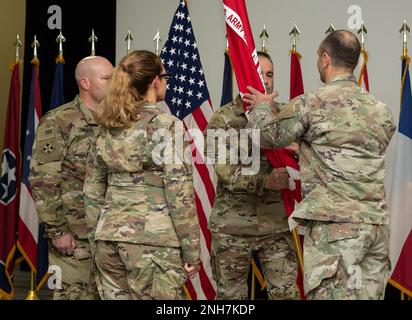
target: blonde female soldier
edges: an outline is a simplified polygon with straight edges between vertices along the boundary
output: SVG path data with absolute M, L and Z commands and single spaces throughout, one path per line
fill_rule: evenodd
M 184 130 L 174 130 L 182 124 L 180 120 L 159 110 L 156 106 L 157 102 L 164 100 L 168 76 L 160 60 L 154 53 L 142 50 L 133 52 L 123 58 L 114 70 L 107 94 L 102 103 L 97 120 L 102 129 L 90 154 L 87 167 L 84 191 L 84 198 L 89 237 L 95 250 L 95 277 L 101 299 L 183 299 L 183 286 L 188 277 L 194 277 L 199 268 L 200 257 L 199 248 L 199 226 L 194 202 L 191 166 L 185 163 L 183 153 L 178 147 L 183 141 Z M 174 157 L 166 157 L 171 152 Z

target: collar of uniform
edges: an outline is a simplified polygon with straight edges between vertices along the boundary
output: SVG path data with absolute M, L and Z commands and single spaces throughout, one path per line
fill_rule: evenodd
M 96 123 L 94 112 L 83 104 L 78 95 L 75 98 L 75 102 L 76 100 L 78 107 L 79 105 L 79 109 L 83 114 L 87 123 L 91 125 L 97 125 L 97 121 Z
M 156 104 L 152 104 L 151 102 L 146 101 L 142 104 L 141 109 L 141 111 L 150 111 L 155 109 L 159 109 L 157 105 Z
M 334 77 L 325 84 L 327 85 L 332 84 L 332 83 L 340 81 L 348 81 L 355 82 L 356 84 L 356 79 L 354 75 L 352 74 L 345 74 L 341 75 L 338 75 Z

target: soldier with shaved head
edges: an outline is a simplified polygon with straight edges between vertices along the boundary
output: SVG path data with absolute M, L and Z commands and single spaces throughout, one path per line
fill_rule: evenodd
M 104 97 L 113 67 L 111 63 L 105 58 L 97 56 L 83 58 L 78 64 L 75 71 L 75 77 L 80 93 L 70 102 L 50 111 L 41 119 L 37 132 L 32 154 L 30 182 L 39 218 L 45 224 L 46 236 L 49 240 L 49 264 L 59 266 L 62 271 L 62 288 L 55 288 L 54 299 L 94 299 L 93 291 L 88 292 L 89 281 L 92 264 L 90 246 L 87 238 L 85 216 L 83 202 L 83 188 L 87 155 L 89 147 L 96 133 L 98 126 L 95 120 L 95 112 Z
M 265 148 L 277 148 L 298 140 L 302 183 L 303 201 L 296 206 L 291 218 L 307 226 L 304 241 L 304 288 L 308 299 L 383 299 L 389 272 L 389 219 L 385 198 L 384 180 L 385 176 L 385 153 L 395 129 L 394 121 L 390 109 L 358 85 L 353 74 L 360 55 L 360 44 L 356 36 L 349 31 L 339 30 L 329 34 L 319 46 L 317 64 L 320 76 L 325 86 L 295 98 L 277 114 L 273 115 L 270 106 L 273 95 L 264 95 L 251 88 L 252 95 L 246 95 L 245 99 L 257 105 L 251 113 L 250 125 L 261 130 L 261 146 Z

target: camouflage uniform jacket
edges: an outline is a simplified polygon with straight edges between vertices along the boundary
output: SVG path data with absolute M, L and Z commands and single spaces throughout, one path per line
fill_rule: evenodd
M 183 145 L 184 134 L 183 123 L 175 117 L 162 112 L 154 106 L 145 106 L 141 111 L 141 117 L 128 129 L 102 129 L 96 141 L 95 150 L 90 152 L 87 169 L 84 192 L 88 229 L 90 239 L 99 240 L 128 242 L 147 245 L 182 248 L 183 260 L 189 263 L 197 263 L 201 257 L 199 244 L 200 232 L 195 206 L 191 165 L 185 164 L 183 151 L 178 148 Z M 180 131 L 175 131 L 175 123 L 181 127 Z M 172 154 L 173 159 L 167 159 Z
M 395 129 L 393 118 L 388 107 L 373 96 L 358 86 L 353 75 L 341 75 L 334 78 L 323 87 L 295 98 L 276 116 L 270 116 L 269 106 L 265 104 L 256 107 L 251 115 L 250 122 L 253 126 L 261 128 L 261 146 L 274 148 L 287 145 L 294 141 L 298 141 L 300 145 L 300 160 L 303 200 L 295 209 L 292 217 L 310 220 L 378 224 L 388 224 L 388 216 L 385 198 L 384 183 L 385 170 L 384 163 L 385 152 Z
M 49 111 L 41 120 L 37 132 L 32 154 L 30 182 L 39 218 L 46 226 L 46 235 L 50 238 L 55 238 L 70 232 L 79 239 L 87 239 L 84 207 L 83 202 L 83 187 L 88 149 L 97 131 L 98 126 L 95 121 L 93 112 L 82 103 L 77 95 L 74 100 L 56 109 Z
M 239 135 L 240 129 L 245 129 L 248 121 L 238 95 L 236 100 L 222 107 L 214 113 L 205 132 L 206 138 L 206 146 L 213 145 L 217 146 L 220 134 L 214 135 L 213 130 L 224 130 L 227 134 L 225 143 L 223 147 L 226 152 L 226 163 L 218 164 L 218 150 L 206 150 L 205 154 L 216 161 L 214 167 L 218 177 L 217 192 L 209 226 L 212 231 L 239 235 L 266 235 L 284 232 L 289 230 L 283 203 L 279 191 L 272 191 L 264 189 L 265 180 L 273 168 L 259 148 L 260 158 L 260 164 L 259 171 L 252 175 L 243 175 L 241 169 L 250 166 L 239 162 L 234 164 L 230 164 L 230 135 Z M 244 152 L 251 153 L 252 144 L 250 138 L 248 146 L 240 145 Z

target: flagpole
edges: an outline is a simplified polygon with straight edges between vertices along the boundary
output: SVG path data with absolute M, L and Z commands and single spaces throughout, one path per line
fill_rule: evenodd
M 229 53 L 229 45 L 227 35 L 226 33 L 226 41 L 225 52 L 228 53 Z
M 361 37 L 361 54 L 363 57 L 363 64 L 361 67 L 360 74 L 358 79 L 358 83 L 360 87 L 361 86 L 365 76 L 366 65 L 368 61 L 368 54 L 365 49 L 365 36 L 368 32 L 364 24 L 363 19 L 359 31 L 358 29 L 358 33 Z M 366 90 L 370 91 L 369 90 L 369 86 L 366 80 L 365 79 L 365 84 Z
M 333 32 L 337 30 L 336 29 L 334 25 L 333 24 L 332 22 L 328 27 L 326 31 L 325 32 L 326 35 L 328 35 L 328 34 Z
M 262 44 L 261 51 L 267 53 L 268 49 L 267 48 L 267 40 L 269 37 L 269 36 L 266 29 L 266 25 L 264 24 L 262 32 L 261 32 L 259 37 L 262 39 Z
M 156 42 L 156 47 L 155 51 L 156 55 L 160 56 L 160 44 L 161 40 L 160 33 L 159 29 L 157 29 L 157 32 L 152 40 Z
M 56 39 L 56 41 L 59 45 L 59 52 L 57 60 L 56 58 L 56 63 L 64 63 L 63 48 L 63 43 L 66 42 L 66 38 L 63 36 L 62 31 L 61 29 L 58 36 Z
M 15 55 L 15 63 L 18 64 L 20 59 L 20 49 L 22 46 L 22 42 L 20 40 L 19 34 L 17 34 L 16 39 L 16 43 L 15 41 L 14 47 L 16 48 Z
M 35 279 L 34 275 L 35 275 L 33 268 L 31 270 L 31 275 L 30 290 L 27 295 L 25 300 L 39 300 L 36 292 L 34 288 L 35 286 Z M 32 49 L 33 47 L 33 58 L 31 62 L 33 65 L 38 64 L 39 64 L 39 61 L 37 55 L 37 49 L 40 45 L 40 44 L 37 40 L 36 34 L 35 36 L 34 34 L 34 39 L 32 44 L 31 45 Z
M 297 258 L 298 262 L 298 266 L 301 271 L 302 275 L 304 274 L 303 251 L 301 245 L 301 244 L 298 231 L 298 227 L 297 226 L 291 231 L 296 250 Z M 293 42 L 291 52 L 291 54 L 295 54 L 298 58 L 300 56 L 299 55 L 297 51 L 297 40 L 299 36 L 301 33 L 296 24 L 295 23 L 292 29 L 289 33 L 289 35 L 293 37 Z
M 91 56 L 95 56 L 95 43 L 98 42 L 98 38 L 96 36 L 94 32 L 94 29 L 92 29 L 92 33 L 90 37 L 89 36 L 89 41 L 91 44 Z
M 255 274 L 253 266 L 253 256 L 251 262 L 252 267 L 251 284 L 251 300 L 255 300 Z
M 32 267 L 31 269 L 31 273 L 30 290 L 27 295 L 25 299 L 26 300 L 39 300 L 35 288 L 35 273 Z M 40 44 L 37 40 L 37 39 L 36 35 L 34 35 L 34 39 L 31 45 L 33 49 L 33 58 L 30 62 L 34 65 L 38 65 L 39 63 L 38 57 L 37 54 L 37 50 L 40 46 Z M 34 73 L 34 68 L 33 71 Z
M 36 290 L 34 288 L 35 277 L 34 276 L 35 274 L 32 268 L 31 273 L 31 288 L 26 297 L 25 300 L 39 300 L 38 296 L 37 295 Z
M 35 36 L 34 34 L 34 39 L 31 45 L 31 46 L 33 49 L 33 58 L 31 62 L 33 64 L 38 64 L 39 62 L 37 52 L 37 48 L 41 47 L 40 46 L 40 44 L 37 40 L 36 34 Z
M 410 60 L 409 56 L 408 58 L 407 41 L 407 35 L 410 31 L 410 29 L 405 19 L 404 22 L 399 32 L 403 34 L 403 42 L 402 59 L 405 59 L 405 63 L 408 64 L 409 64 Z M 401 89 L 400 96 L 400 100 L 402 103 L 402 95 L 405 77 L 408 70 L 407 66 L 405 66 L 404 73 L 402 76 Z
M 125 39 L 126 43 L 126 54 L 129 54 L 131 49 L 131 43 L 134 39 L 130 29 L 129 29 Z
M 364 24 L 363 19 L 361 25 L 361 26 L 359 30 L 358 29 L 358 34 L 360 34 L 361 38 L 361 51 L 364 51 L 365 47 L 365 36 L 368 32 Z
M 293 37 L 293 43 L 291 51 L 291 53 L 297 53 L 297 40 L 299 36 L 301 33 L 296 24 L 295 23 L 292 29 L 289 33 L 289 35 Z
M 399 32 L 403 34 L 403 53 L 402 55 L 403 57 L 407 57 L 407 35 L 410 31 L 410 29 L 405 19 L 404 22 Z

